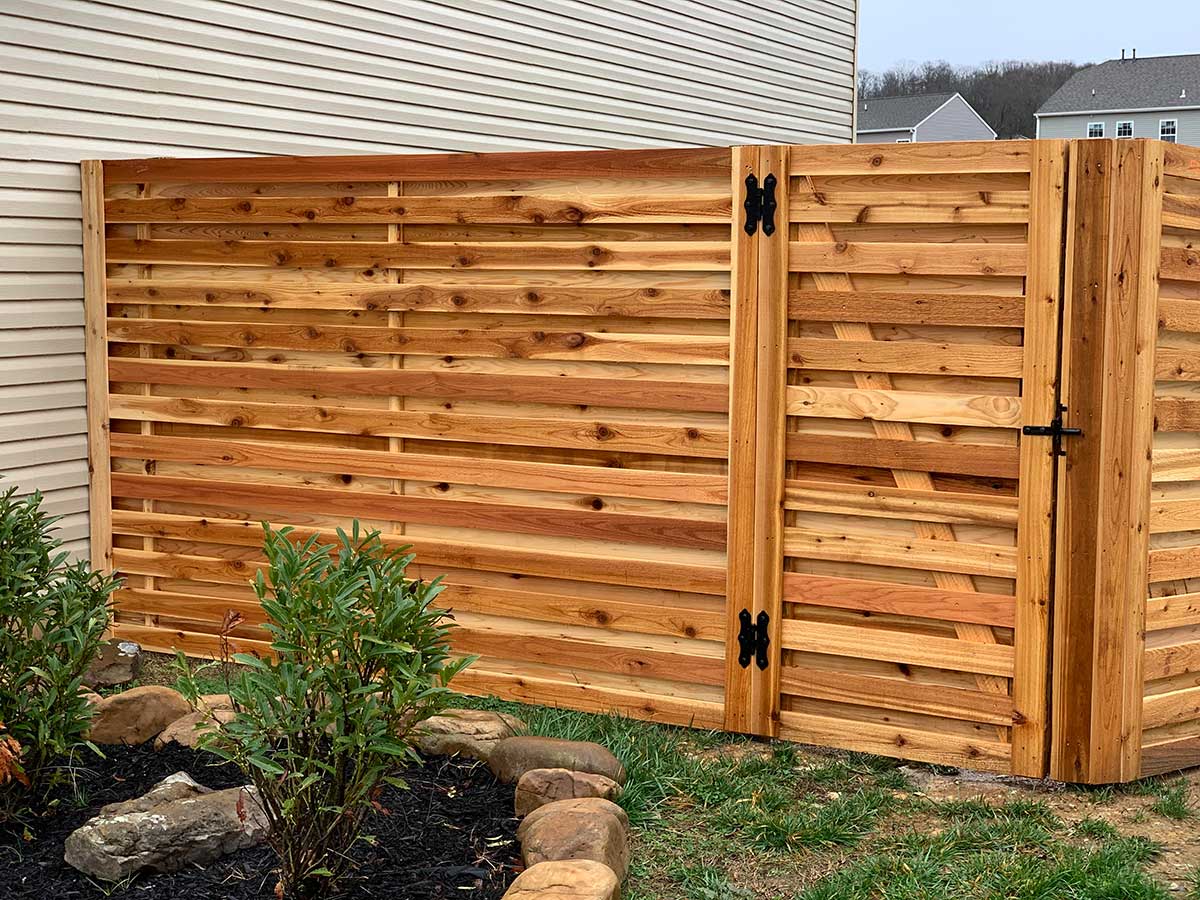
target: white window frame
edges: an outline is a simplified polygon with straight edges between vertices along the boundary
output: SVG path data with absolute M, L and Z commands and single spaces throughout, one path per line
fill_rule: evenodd
M 1174 143 L 1178 142 L 1178 118 L 1173 118 L 1169 119 L 1159 119 L 1159 140 Z M 1172 133 L 1168 136 L 1164 136 L 1164 126 L 1169 123 L 1172 127 Z
M 1105 124 L 1102 120 L 1098 122 L 1087 122 L 1086 135 L 1088 139 L 1095 139 L 1104 138 L 1105 134 Z M 1099 133 L 1095 134 L 1092 133 L 1094 128 L 1098 130 Z
M 1134 137 L 1134 124 L 1133 120 L 1117 120 L 1115 124 L 1115 137 L 1119 139 L 1129 139 Z M 1128 134 L 1121 134 L 1122 126 L 1128 126 L 1129 132 Z
M 896 139 L 895 143 L 911 143 L 913 139 L 909 138 L 899 138 L 901 139 Z

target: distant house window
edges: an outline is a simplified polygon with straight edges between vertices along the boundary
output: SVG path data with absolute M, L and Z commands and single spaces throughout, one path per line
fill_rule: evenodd
M 896 143 L 908 143 L 912 142 L 910 138 L 901 138 L 896 140 Z
M 1178 121 L 1175 119 L 1165 119 L 1160 121 L 1159 136 L 1162 141 L 1173 143 L 1177 142 L 1177 129 Z
M 1116 138 L 1132 138 L 1134 131 L 1132 120 L 1116 121 Z
M 1087 124 L 1087 138 L 1104 138 L 1104 122 L 1093 122 Z

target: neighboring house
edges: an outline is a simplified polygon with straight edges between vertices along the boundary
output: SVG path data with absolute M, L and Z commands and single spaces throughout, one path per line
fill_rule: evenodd
M 23 490 L 42 489 L 72 551 L 87 554 L 87 508 L 79 162 L 81 158 L 479 151 L 780 143 L 850 142 L 853 137 L 857 0 L 791 0 L 767 5 L 739 0 L 277 0 L 24 0 L 0 4 L 0 473 Z
M 1123 53 L 1121 59 L 1111 60 L 1080 70 L 1041 106 L 1037 113 L 1037 136 L 1043 138 L 1146 138 L 1200 145 L 1200 54 L 1157 57 L 1125 58 Z
M 859 99 L 856 132 L 857 143 L 923 142 L 939 141 L 994 140 L 998 135 L 959 93 L 930 94 L 864 99 Z

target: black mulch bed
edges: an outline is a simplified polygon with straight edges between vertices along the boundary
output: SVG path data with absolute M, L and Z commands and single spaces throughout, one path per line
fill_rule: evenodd
M 360 845 L 356 852 L 360 865 L 349 877 L 339 900 L 472 898 L 478 900 L 500 898 L 517 873 L 519 861 L 512 786 L 499 783 L 482 763 L 438 758 L 398 773 L 411 785 L 408 792 L 386 786 L 379 801 L 383 811 L 371 814 L 363 831 L 378 838 L 374 846 Z M 106 759 L 91 758 L 78 782 L 83 794 L 82 802 L 65 793 L 57 813 L 34 823 L 32 841 L 0 831 L 0 897 L 10 900 L 89 900 L 113 897 L 129 900 L 239 900 L 273 896 L 275 856 L 265 845 L 227 856 L 204 869 L 190 868 L 173 874 L 145 874 L 118 886 L 96 884 L 63 862 L 63 840 L 106 804 L 140 796 L 165 776 L 185 770 L 198 782 L 216 790 L 246 783 L 238 770 L 206 753 L 175 747 L 156 752 L 149 743 L 139 747 L 105 748 Z

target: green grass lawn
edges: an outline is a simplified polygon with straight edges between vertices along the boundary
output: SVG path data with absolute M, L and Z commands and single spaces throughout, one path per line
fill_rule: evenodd
M 630 776 L 621 800 L 634 826 L 632 867 L 625 900 L 1144 900 L 1200 896 L 1200 821 L 1192 804 L 1193 783 L 1185 778 L 1157 779 L 1117 788 L 1040 791 L 998 788 L 982 798 L 971 796 L 973 786 L 934 776 L 931 769 L 873 756 L 823 751 L 782 742 L 761 742 L 724 734 L 650 724 L 622 718 L 464 697 L 462 704 L 509 711 L 525 720 L 534 733 L 603 743 L 621 758 Z M 174 673 L 157 659 L 140 680 L 172 683 Z

